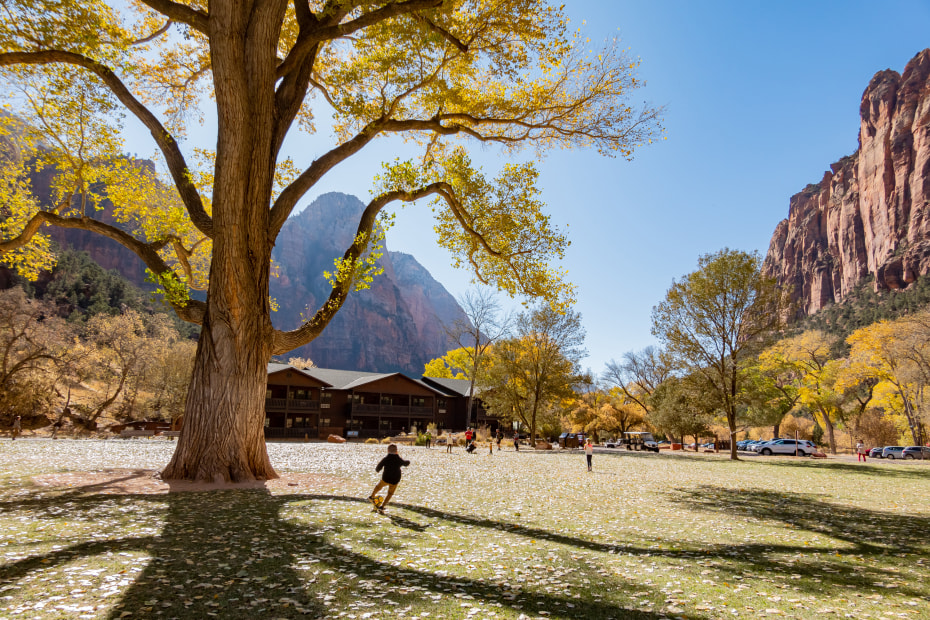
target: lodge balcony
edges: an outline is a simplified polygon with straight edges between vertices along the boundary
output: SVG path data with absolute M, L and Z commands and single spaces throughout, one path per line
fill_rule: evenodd
M 423 406 L 403 405 L 367 404 L 353 403 L 351 406 L 351 414 L 354 416 L 358 415 L 365 416 L 398 416 L 421 417 L 430 417 L 434 415 L 434 411 L 432 407 Z
M 265 410 L 278 412 L 291 411 L 320 411 L 320 400 L 276 398 L 266 398 Z

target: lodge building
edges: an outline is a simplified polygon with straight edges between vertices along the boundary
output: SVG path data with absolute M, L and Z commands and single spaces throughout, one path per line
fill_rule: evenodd
M 429 378 L 415 379 L 401 373 L 377 373 L 316 368 L 299 369 L 286 364 L 269 363 L 265 407 L 265 438 L 270 439 L 303 438 L 325 438 L 331 434 L 352 438 L 381 438 L 416 429 L 422 431 L 433 422 L 439 430 L 461 431 L 470 426 L 487 426 L 495 430 L 500 422 L 488 413 L 479 399 L 473 399 L 471 416 L 466 415 L 470 384 L 465 380 Z

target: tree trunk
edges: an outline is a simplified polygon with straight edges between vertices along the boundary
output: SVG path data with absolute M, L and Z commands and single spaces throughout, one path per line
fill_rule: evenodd
M 200 338 L 191 385 L 189 389 L 181 433 L 173 458 L 162 474 L 165 479 L 195 480 L 219 483 L 269 479 L 278 477 L 270 464 L 264 440 L 265 395 L 267 387 L 267 364 L 271 357 L 261 331 L 240 328 L 238 338 L 230 333 L 228 324 L 219 329 L 205 322 Z
M 825 410 L 821 409 L 821 415 L 824 421 L 824 427 L 827 433 L 827 437 L 831 452 L 831 454 L 837 454 L 836 442 L 834 432 L 834 426 L 829 415 Z
M 273 333 L 270 317 L 269 274 L 271 250 L 269 205 L 271 201 L 276 154 L 274 145 L 276 58 L 274 53 L 279 37 L 280 16 L 287 4 L 278 0 L 261 3 L 211 2 L 210 38 L 218 123 L 218 134 L 213 192 L 213 248 L 207 304 L 177 450 L 162 476 L 167 479 L 238 482 L 277 477 L 270 463 L 264 443 L 264 404 Z
M 729 432 L 730 458 L 732 460 L 739 460 L 735 438 L 737 430 L 736 431 L 735 411 L 727 411 L 727 417 Z
M 780 436 L 780 422 L 773 424 L 773 439 L 778 439 Z

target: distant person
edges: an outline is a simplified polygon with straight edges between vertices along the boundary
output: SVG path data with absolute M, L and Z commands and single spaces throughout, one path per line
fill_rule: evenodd
M 396 444 L 390 444 L 388 447 L 388 454 L 376 465 L 376 473 L 383 470 L 382 479 L 377 484 L 368 499 L 375 505 L 374 509 L 383 514 L 401 479 L 402 475 L 401 467 L 409 466 L 410 462 L 401 458 L 398 453 L 398 449 Z M 378 505 L 376 498 L 378 492 L 387 485 L 388 490 L 384 500 Z
M 868 453 L 865 444 L 859 439 L 856 445 L 857 458 L 857 462 L 867 462 L 867 457 Z
M 21 420 L 21 416 L 17 415 L 14 419 L 13 422 L 11 436 L 12 434 L 12 440 L 14 440 L 20 435 L 22 431 Z
M 454 438 L 451 432 L 446 434 L 446 453 L 452 453 L 453 451 Z
M 592 443 L 591 438 L 588 438 L 584 446 L 584 451 L 586 458 L 587 464 L 587 468 L 588 472 L 593 471 L 593 447 Z
M 428 430 L 426 433 L 425 440 L 425 446 L 428 450 L 431 446 L 431 434 Z
M 513 436 L 513 440 L 515 449 L 517 451 L 519 451 L 519 437 L 518 433 L 515 432 Z
M 501 449 L 501 444 L 503 436 L 501 429 L 498 429 L 496 435 L 496 442 L 498 450 L 498 453 Z

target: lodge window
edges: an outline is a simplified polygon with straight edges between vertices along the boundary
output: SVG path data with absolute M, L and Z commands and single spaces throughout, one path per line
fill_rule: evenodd
M 294 419 L 289 417 L 286 420 L 286 427 L 288 428 L 292 428 Z
M 426 406 L 426 401 L 425 397 L 413 397 L 412 400 L 412 405 L 418 407 L 422 407 Z
M 365 400 L 363 395 L 359 394 L 353 394 L 352 398 L 354 404 L 364 404 Z
M 264 421 L 264 427 L 266 428 L 270 427 L 270 418 L 266 417 Z
M 332 393 L 323 391 L 321 394 L 321 403 L 327 405 L 331 404 L 332 397 Z
M 308 398 L 307 394 L 307 390 L 303 389 L 298 389 L 296 392 L 296 398 L 298 399 L 305 400 Z
M 329 426 L 330 424 L 330 419 L 328 418 L 322 418 L 320 421 L 321 425 L 324 426 Z
M 266 399 L 271 399 L 272 397 L 272 390 L 270 389 L 266 389 Z
M 393 401 L 392 397 L 388 396 L 382 395 L 380 399 L 380 404 L 383 405 L 392 405 Z

